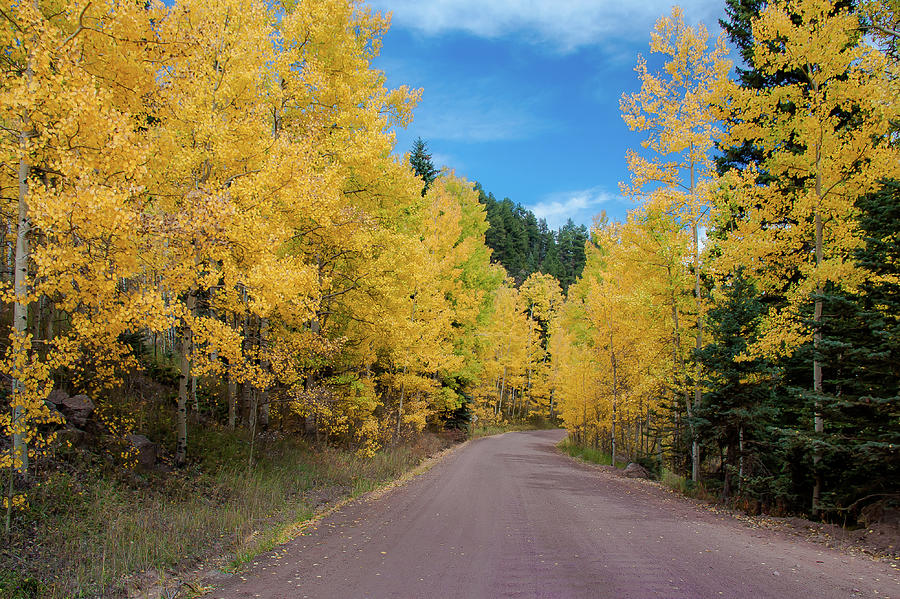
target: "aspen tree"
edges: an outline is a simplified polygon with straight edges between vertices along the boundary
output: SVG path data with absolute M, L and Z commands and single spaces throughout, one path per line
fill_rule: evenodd
M 721 36 L 709 50 L 709 35 L 702 24 L 694 28 L 686 27 L 681 9 L 674 6 L 671 16 L 658 19 L 651 36 L 651 52 L 663 54 L 667 60 L 660 74 L 651 73 L 644 58 L 640 57 L 636 68 L 642 83 L 641 92 L 623 96 L 621 107 L 623 118 L 632 130 L 647 132 L 648 137 L 642 144 L 656 155 L 649 159 L 632 150 L 626 154 L 632 182 L 624 189 L 632 195 L 641 196 L 648 185 L 651 201 L 671 213 L 691 231 L 696 320 L 695 349 L 699 351 L 703 345 L 703 302 L 701 286 L 700 231 L 707 219 L 709 205 L 708 190 L 713 173 L 712 151 L 718 135 L 712 105 L 722 81 L 726 79 L 730 64 L 726 59 L 727 51 Z M 699 442 L 692 423 L 692 481 L 698 481 L 700 465 Z M 701 376 L 699 362 L 694 369 L 694 397 L 687 409 L 698 408 L 702 399 Z
M 4 10 L 3 44 L 7 51 L 7 71 L 1 90 L 2 121 L 18 134 L 2 138 L 6 156 L 16 156 L 18 225 L 15 275 L 9 301 L 14 304 L 13 340 L 7 367 L 14 378 L 13 410 L 19 432 L 14 447 L 23 473 L 27 467 L 27 440 L 35 435 L 26 421 L 54 421 L 43 402 L 48 392 L 50 368 L 71 367 L 78 383 L 85 360 L 98 347 L 106 348 L 104 368 L 93 373 L 98 384 L 110 383 L 113 368 L 130 366 L 126 348 L 116 338 L 134 326 L 148 306 L 140 291 L 120 287 L 121 279 L 136 274 L 140 242 L 134 234 L 142 207 L 148 145 L 139 132 L 142 117 L 133 113 L 142 107 L 135 94 L 151 90 L 152 75 L 141 65 L 147 54 L 134 40 L 146 34 L 153 10 L 129 5 L 111 14 L 88 3 L 75 3 L 61 12 L 36 2 L 24 2 Z M 46 304 L 49 297 L 55 298 L 51 310 L 67 312 L 68 326 L 41 339 L 25 334 L 30 303 Z M 36 333 L 41 333 L 37 313 L 33 319 Z M 152 319 L 156 311 L 148 308 L 146 318 Z M 108 74 L 116 72 L 117 82 L 112 82 Z

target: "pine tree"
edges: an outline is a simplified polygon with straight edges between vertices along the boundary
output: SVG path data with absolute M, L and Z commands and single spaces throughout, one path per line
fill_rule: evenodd
M 697 410 L 696 416 L 701 434 L 707 444 L 715 444 L 726 456 L 721 466 L 722 496 L 727 499 L 737 494 L 759 497 L 771 484 L 766 462 L 770 460 L 763 448 L 769 445 L 771 435 L 767 429 L 777 421 L 773 385 L 778 373 L 765 359 L 740 360 L 757 336 L 757 328 L 766 310 L 755 287 L 742 271 L 738 271 L 715 292 L 714 304 L 706 315 L 711 342 L 698 353 L 706 375 L 704 383 L 710 390 Z M 752 480 L 753 490 L 747 488 L 746 479 Z
M 424 198 L 429 188 L 440 173 L 433 163 L 431 155 L 428 151 L 427 143 L 419 136 L 414 142 L 411 152 L 408 159 L 413 171 L 417 177 L 423 180 L 424 184 L 421 194 Z

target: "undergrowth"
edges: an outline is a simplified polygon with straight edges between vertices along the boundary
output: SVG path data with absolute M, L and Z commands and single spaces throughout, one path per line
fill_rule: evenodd
M 601 465 L 611 465 L 611 456 L 597 449 L 580 445 L 567 437 L 557 445 L 563 452 L 572 457 L 588 462 Z M 623 462 L 617 460 L 616 467 L 620 469 L 626 467 Z
M 216 556 L 231 555 L 226 567 L 234 568 L 283 541 L 294 526 L 313 517 L 317 507 L 365 493 L 413 468 L 425 457 L 446 445 L 446 441 L 427 434 L 414 445 L 386 449 L 370 459 L 342 449 L 312 446 L 296 438 L 270 436 L 257 439 L 258 458 L 250 469 L 247 462 L 247 440 L 243 433 L 208 427 L 195 431 L 193 466 L 181 471 L 139 473 L 113 470 L 87 451 L 76 450 L 43 473 L 33 489 L 27 511 L 19 514 L 5 548 L 0 550 L 0 596 L 16 599 L 124 596 L 129 580 L 199 564 Z

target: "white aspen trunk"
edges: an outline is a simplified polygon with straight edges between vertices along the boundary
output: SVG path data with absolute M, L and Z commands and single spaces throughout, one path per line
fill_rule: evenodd
M 241 417 L 243 427 L 250 427 L 250 410 L 252 402 L 251 396 L 252 392 L 250 381 L 245 380 L 241 386 Z M 251 328 L 251 319 L 249 310 L 245 310 L 242 320 L 243 339 L 241 345 L 244 363 L 247 364 L 252 349 Z M 243 301 L 243 305 L 247 307 L 248 298 L 248 294 L 245 288 L 242 293 Z
M 702 348 L 702 335 L 703 331 L 699 261 L 699 237 L 696 217 L 692 223 L 693 245 L 693 260 L 695 273 L 695 297 L 697 312 L 697 328 L 695 344 L 695 349 L 699 352 Z M 697 482 L 699 478 L 700 464 L 700 449 L 699 442 L 692 425 L 692 481 Z M 694 402 L 693 408 L 698 409 L 702 401 L 701 376 L 701 368 L 698 360 L 695 371 Z
M 236 414 L 237 392 L 237 384 L 230 372 L 229 375 L 227 392 L 228 408 L 228 426 L 230 430 L 234 430 L 236 425 Z
M 526 397 L 530 400 L 532 387 L 531 380 L 532 347 L 531 336 L 532 338 L 533 314 L 533 306 L 529 306 L 529 315 L 528 346 L 528 352 L 526 368 L 526 393 L 527 393 Z M 526 406 L 527 404 L 527 399 L 526 400 Z
M 19 142 L 22 154 L 18 169 L 18 211 L 14 266 L 14 290 L 16 298 L 13 309 L 13 328 L 17 337 L 24 338 L 26 333 L 28 318 L 27 290 L 28 262 L 30 257 L 29 236 L 31 227 L 29 218 L 27 200 L 30 165 L 27 159 L 27 140 L 30 123 L 26 116 L 23 121 Z M 13 423 L 13 461 L 17 471 L 23 474 L 28 472 L 28 450 L 24 435 L 19 430 L 24 427 L 25 412 L 24 407 L 18 401 L 13 409 L 12 417 Z M 21 398 L 26 391 L 24 383 L 14 369 L 12 383 L 13 398 Z
M 632 449 L 632 460 L 634 460 L 642 450 L 642 421 L 641 412 L 639 409 L 637 416 L 635 416 L 633 421 L 634 425 L 634 443 Z
M 227 392 L 228 410 L 228 426 L 230 430 L 235 430 L 237 418 L 237 393 L 238 395 L 237 383 L 232 372 L 234 365 L 229 362 Z M 232 325 L 234 330 L 238 332 L 239 324 L 239 318 L 236 312 L 232 317 Z
M 738 491 L 739 495 L 741 492 L 744 473 L 744 429 L 742 424 L 739 428 L 739 468 Z
M 612 409 L 611 432 L 611 464 L 614 468 L 616 464 L 616 427 L 618 400 L 617 363 L 613 343 L 612 330 L 610 326 L 610 352 L 613 380 L 613 398 Z
M 673 359 L 678 365 L 683 376 L 686 371 L 686 366 L 681 351 L 681 343 L 679 318 L 674 293 L 671 299 L 672 302 L 671 309 L 673 321 Z M 688 390 L 686 386 L 683 390 L 686 409 L 689 420 L 689 427 L 693 439 L 694 432 L 693 425 L 690 419 L 693 413 Z M 675 435 L 681 435 L 679 430 Z M 669 269 L 670 279 L 671 277 L 671 270 Z M 676 424 L 678 415 L 676 411 Z M 692 467 L 693 465 L 693 454 L 692 456 Z
M 248 424 L 251 436 L 251 466 L 252 464 L 252 451 L 258 420 L 259 398 L 259 389 L 254 385 L 248 385 L 249 391 L 249 401 Z M 258 346 L 259 340 L 259 335 L 258 318 L 254 323 L 254 318 L 248 314 L 247 321 L 255 332 L 255 339 L 252 340 L 252 343 Z M 249 348 L 253 350 L 253 344 Z
M 180 341 L 180 369 L 178 402 L 177 409 L 175 463 L 181 465 L 186 461 L 187 441 L 187 406 L 189 398 L 188 380 L 191 376 L 192 366 L 191 355 L 193 351 L 193 336 L 189 325 L 186 322 L 182 329 Z M 193 316 L 196 303 L 196 294 L 192 288 L 188 293 L 186 301 L 186 307 L 189 315 Z
M 693 243 L 693 261 L 695 286 L 694 290 L 697 314 L 697 327 L 695 349 L 699 352 L 702 348 L 703 318 L 700 280 L 698 215 L 696 211 L 692 216 L 691 224 Z M 699 479 L 700 461 L 700 448 L 696 433 L 692 424 L 691 428 L 692 436 L 692 481 L 696 483 Z M 701 368 L 698 360 L 695 371 L 694 408 L 699 408 L 702 400 L 701 380 Z M 690 152 L 690 193 L 692 200 L 696 201 L 695 167 L 694 158 L 694 145 L 691 141 Z M 693 211 L 700 208 L 692 208 Z
M 268 387 L 260 392 L 259 413 L 259 422 L 263 429 L 267 429 L 269 425 L 270 413 L 269 394 Z M 269 327 L 268 319 L 261 319 L 260 324 L 259 341 L 260 353 L 263 357 L 261 365 L 265 371 L 269 368 L 269 362 L 265 357 L 268 344 L 267 340 Z
M 405 397 L 405 381 L 401 383 L 401 392 L 399 400 L 398 412 L 396 426 L 394 441 L 395 445 L 399 441 L 400 437 L 403 410 L 403 406 Z M 405 376 L 406 372 L 406 366 L 404 366 L 403 373 Z
M 503 376 L 502 379 L 499 400 L 497 407 L 497 413 L 498 417 L 501 414 L 505 389 L 507 368 L 504 366 Z
M 3 246 L 4 256 L 4 264 L 2 276 L 2 281 L 12 283 L 14 276 L 14 268 L 15 244 L 11 242 L 5 241 Z M 5 229 L 4 240 L 10 239 L 15 227 L 12 216 L 5 221 Z

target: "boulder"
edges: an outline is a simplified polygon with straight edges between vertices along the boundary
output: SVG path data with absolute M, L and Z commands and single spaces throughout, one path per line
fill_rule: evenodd
M 153 468 L 157 460 L 158 452 L 158 445 L 142 435 L 136 434 L 128 434 L 126 439 L 137 452 L 137 460 L 139 465 L 145 469 L 149 469 Z
M 58 407 L 70 396 L 64 390 L 56 389 L 51 391 L 47 399 L 47 401 Z
M 651 478 L 649 472 L 643 467 L 639 464 L 632 462 L 627 465 L 623 472 L 626 477 L 633 478 L 640 478 L 647 479 Z
M 90 416 L 96 408 L 93 402 L 85 395 L 75 395 L 77 396 L 63 398 L 58 408 L 66 418 L 68 423 L 78 428 L 84 428 Z

